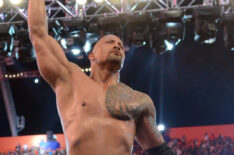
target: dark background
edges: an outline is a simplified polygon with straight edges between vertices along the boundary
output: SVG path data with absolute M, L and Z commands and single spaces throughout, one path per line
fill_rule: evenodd
M 221 30 L 219 30 L 217 40 L 213 45 L 201 45 L 193 41 L 193 27 L 188 27 L 185 41 L 182 41 L 176 49 L 168 53 L 161 55 L 156 54 L 153 50 L 146 45 L 138 48 L 132 47 L 126 54 L 125 64 L 121 72 L 121 76 L 120 80 L 134 89 L 144 92 L 150 95 L 156 105 L 157 113 L 157 122 L 161 122 L 165 124 L 167 128 L 173 127 L 211 125 L 224 124 L 230 124 L 234 123 L 234 63 L 234 53 L 229 51 L 224 51 L 223 40 L 223 35 Z M 39 84 L 34 84 L 34 78 L 27 78 L 25 79 L 15 79 L 9 80 L 16 108 L 17 114 L 25 116 L 26 120 L 25 128 L 19 133 L 20 135 L 39 134 L 45 134 L 47 130 L 52 130 L 56 133 L 62 133 L 62 130 L 56 107 L 55 94 L 41 77 Z M 0 109 L 0 136 L 10 136 L 11 134 L 2 98 L 1 96 Z M 21 63 L 17 62 L 14 66 L 7 66 L 7 73 L 13 73 L 30 70 L 37 70 L 36 63 Z M 69 53 L 68 58 L 82 67 L 89 67 L 89 62 L 86 58 L 82 60 L 78 60 Z

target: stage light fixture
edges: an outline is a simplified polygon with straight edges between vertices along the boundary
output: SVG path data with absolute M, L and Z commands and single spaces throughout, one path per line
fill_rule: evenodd
M 81 52 L 82 51 L 78 48 L 73 48 L 75 49 L 71 49 L 73 54 L 75 55 L 79 55 Z
M 152 22 L 152 20 L 148 14 L 137 14 L 135 15 L 129 15 L 125 16 L 126 24 L 126 32 L 124 37 L 125 39 L 125 44 L 129 45 L 130 46 L 132 45 L 137 47 L 145 45 L 149 43 L 150 39 L 149 40 L 150 30 L 150 26 Z
M 8 46 L 8 44 L 6 40 L 2 39 L 1 41 L 0 39 L 0 52 L 7 52 Z
M 67 38 L 66 43 L 67 48 L 71 50 L 74 55 L 78 55 L 83 52 L 84 52 L 84 49 L 83 48 L 86 42 L 86 33 L 84 28 L 82 28 L 77 30 L 76 30 L 69 33 L 69 37 Z
M 64 49 L 67 49 L 67 44 L 66 46 L 67 42 L 66 39 L 62 38 L 60 41 L 61 44 Z
M 3 7 L 4 3 L 3 0 L 0 0 L 0 8 Z
M 86 42 L 83 48 L 84 48 L 84 52 L 87 53 L 91 51 L 91 42 L 88 40 L 86 40 Z
M 39 83 L 39 79 L 37 78 L 35 78 L 34 81 L 35 84 L 38 84 Z
M 215 42 L 216 40 L 216 36 L 218 29 L 218 24 L 220 20 L 220 8 L 216 7 L 212 8 L 199 8 L 193 9 L 193 14 L 195 18 L 195 30 L 194 39 L 195 41 L 200 43 L 211 44 Z
M 95 0 L 96 3 L 102 3 L 104 1 L 102 0 Z
M 182 10 L 169 10 L 171 11 L 161 12 L 155 16 L 154 17 L 151 32 L 151 36 L 152 38 L 151 43 L 151 47 L 159 54 L 163 54 L 164 52 L 171 51 L 183 40 L 184 40 L 185 30 L 185 28 L 183 20 L 182 20 L 184 13 Z
M 224 25 L 223 24 L 224 34 L 224 45 L 226 49 L 226 50 L 231 51 L 233 52 L 234 50 L 234 15 L 232 14 L 228 14 L 224 16 L 223 15 L 222 21 Z
M 165 126 L 163 124 L 159 124 L 158 127 L 159 131 L 164 131 L 165 130 Z
M 16 26 L 11 26 L 9 33 L 12 37 L 11 43 L 10 50 L 7 50 L 11 52 L 15 51 L 15 54 L 17 60 L 21 62 L 30 62 L 35 61 L 35 52 L 30 41 L 28 31 L 29 30 L 25 29 L 24 25 L 20 25 Z
M 87 0 L 76 0 L 76 3 L 80 5 L 85 5 L 87 2 Z
M 21 3 L 23 1 L 21 0 L 10 0 L 11 3 L 15 5 L 17 5 Z
M 121 24 L 123 22 L 122 20 L 122 16 L 118 15 L 120 16 L 108 17 L 102 17 L 98 18 L 98 22 L 100 29 L 100 36 L 102 37 L 104 35 L 110 34 L 114 34 L 118 36 L 120 38 L 122 38 L 122 34 L 123 30 Z

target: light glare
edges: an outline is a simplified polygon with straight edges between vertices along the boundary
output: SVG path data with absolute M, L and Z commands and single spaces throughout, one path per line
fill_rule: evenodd
M 81 51 L 79 50 L 81 49 L 72 49 L 72 53 L 75 55 L 79 55 Z
M 3 7 L 3 3 L 4 5 L 3 1 L 4 0 L 0 0 L 0 8 Z
M 80 5 L 83 5 L 87 3 L 87 0 L 76 0 L 76 3 Z
M 35 84 L 38 84 L 39 83 L 39 79 L 37 77 L 34 81 Z
M 91 45 L 90 41 L 87 40 L 84 46 L 84 50 L 87 54 L 91 49 Z
M 95 0 L 95 2 L 99 3 L 103 2 L 103 0 Z
M 17 5 L 21 3 L 21 0 L 10 0 L 12 4 L 13 4 Z
M 166 40 L 164 42 L 166 46 L 166 50 L 171 51 L 174 47 L 174 45 Z
M 161 131 L 165 130 L 165 126 L 163 124 L 159 124 L 158 127 L 159 131 Z
M 67 49 L 67 43 L 66 39 L 62 38 L 64 39 L 61 39 L 61 44 L 64 49 Z

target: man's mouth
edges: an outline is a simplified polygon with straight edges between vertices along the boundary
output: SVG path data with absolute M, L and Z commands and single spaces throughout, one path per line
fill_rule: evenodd
M 122 56 L 121 55 L 119 51 L 113 51 L 111 52 L 118 56 Z

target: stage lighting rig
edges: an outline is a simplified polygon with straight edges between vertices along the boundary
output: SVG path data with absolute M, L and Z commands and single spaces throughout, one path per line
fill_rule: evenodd
M 159 14 L 153 15 L 153 23 L 151 33 L 151 47 L 159 54 L 163 54 L 164 52 L 173 50 L 175 46 L 177 46 L 183 39 L 184 41 L 185 30 L 184 23 L 182 19 L 182 18 L 184 15 L 184 14 L 183 10 L 172 10 L 168 11 L 160 12 Z
M 26 24 L 21 24 L 23 25 L 11 25 L 11 26 L 8 33 L 11 37 L 11 42 L 10 49 L 9 51 L 13 53 L 17 60 L 21 62 L 28 62 L 35 61 L 35 52 L 30 41 L 29 37 L 29 33 L 26 27 Z
M 234 51 L 234 14 L 228 14 L 224 16 L 223 15 L 222 21 L 224 25 L 223 24 L 224 34 L 224 42 L 225 48 L 229 51 Z
M 127 15 L 125 17 L 126 25 L 126 29 L 125 36 L 124 36 L 126 44 L 130 46 L 132 45 L 137 47 L 142 46 L 149 43 L 150 39 L 149 40 L 150 28 L 152 21 L 152 20 L 149 15 L 150 14 L 143 14 L 139 13 L 141 14 Z
M 84 52 L 84 49 L 83 48 L 86 42 L 86 29 L 84 28 L 79 28 L 79 29 L 69 32 L 69 35 L 66 40 L 66 45 L 69 51 L 70 49 L 71 51 L 74 55 L 79 55 L 79 54 Z
M 212 8 L 197 8 L 193 9 L 193 13 L 195 20 L 195 34 L 194 39 L 195 41 L 200 43 L 211 44 L 215 42 L 216 40 L 216 35 L 218 30 L 217 28 L 220 21 L 220 9 L 219 7 L 216 7 Z
M 7 55 L 8 49 L 8 42 L 6 40 L 8 39 L 4 38 L 0 38 L 0 54 L 3 55 Z
M 64 22 L 60 25 L 63 25 L 63 32 L 60 38 L 60 42 L 64 49 L 65 49 L 69 52 L 71 52 L 75 55 L 79 55 L 84 53 L 85 51 L 84 47 L 86 43 L 86 24 L 84 20 L 80 19 L 73 19 L 75 20 L 71 20 L 63 21 Z
M 11 30 L 11 26 L 7 25 L 9 26 L 4 25 L 0 25 L 0 54 L 7 57 L 10 56 L 11 56 L 11 55 L 13 51 L 15 41 L 14 40 L 13 35 L 14 34 L 11 34 L 15 32 Z
M 123 32 L 123 25 L 122 27 L 123 20 L 121 16 L 119 14 L 118 16 L 110 17 L 104 17 L 98 18 L 98 22 L 100 29 L 100 36 L 106 35 L 109 34 L 114 34 L 118 36 L 120 38 L 122 38 Z

